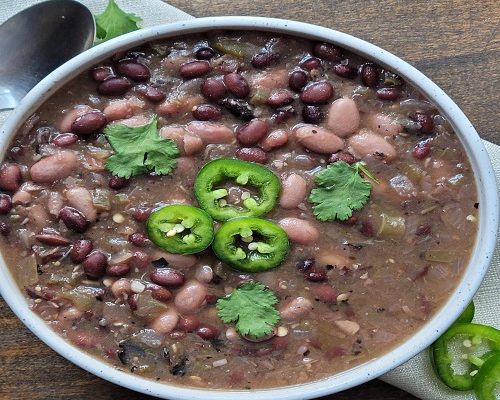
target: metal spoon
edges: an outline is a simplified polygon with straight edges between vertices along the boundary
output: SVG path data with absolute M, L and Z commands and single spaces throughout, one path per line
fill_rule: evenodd
M 10 18 L 0 26 L 0 110 L 6 110 L 15 108 L 21 99 L 41 80 L 52 71 L 66 61 L 92 46 L 94 40 L 95 26 L 92 14 L 84 5 L 72 0 L 50 0 L 33 6 L 24 10 Z

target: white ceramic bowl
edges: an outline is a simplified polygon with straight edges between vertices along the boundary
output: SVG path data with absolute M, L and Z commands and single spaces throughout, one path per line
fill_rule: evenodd
M 0 130 L 0 147 L 3 155 L 14 135 L 25 119 L 58 89 L 79 74 L 115 53 L 155 39 L 206 31 L 217 28 L 226 29 L 271 31 L 334 43 L 361 55 L 397 73 L 416 87 L 432 101 L 448 119 L 464 145 L 473 168 L 477 185 L 480 207 L 479 231 L 471 260 L 458 286 L 443 307 L 422 327 L 408 339 L 384 355 L 351 369 L 322 380 L 309 383 L 265 390 L 237 391 L 200 389 L 170 385 L 144 379 L 136 375 L 122 372 L 78 349 L 52 331 L 44 321 L 30 311 L 24 298 L 6 267 L 4 260 L 0 259 L 0 291 L 6 302 L 28 328 L 49 346 L 71 362 L 100 377 L 122 386 L 147 394 L 173 400 L 181 399 L 198 400 L 229 400 L 240 399 L 279 400 L 308 399 L 344 390 L 377 377 L 403 363 L 427 347 L 455 320 L 470 301 L 482 281 L 493 253 L 498 226 L 499 211 L 496 184 L 490 161 L 478 135 L 470 122 L 454 102 L 435 84 L 417 70 L 397 57 L 371 44 L 346 34 L 318 26 L 292 21 L 267 18 L 247 17 L 218 17 L 197 19 L 149 28 L 134 32 L 100 45 L 83 53 L 60 67 L 41 82 L 29 93 Z

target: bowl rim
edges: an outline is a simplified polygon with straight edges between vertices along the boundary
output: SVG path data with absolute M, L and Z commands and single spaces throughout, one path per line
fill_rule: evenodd
M 495 176 L 487 153 L 475 129 L 461 110 L 439 87 L 423 74 L 405 61 L 373 44 L 344 33 L 320 26 L 289 20 L 262 17 L 242 16 L 200 18 L 146 28 L 122 36 L 99 45 L 75 57 L 55 70 L 30 91 L 8 118 L 0 130 L 0 146 L 2 159 L 13 135 L 30 115 L 59 88 L 85 70 L 119 51 L 134 47 L 153 40 L 204 32 L 218 29 L 267 31 L 334 43 L 390 69 L 415 86 L 431 100 L 448 119 L 461 139 L 474 171 L 480 206 L 479 227 L 473 252 L 468 266 L 454 291 L 433 317 L 409 337 L 386 353 L 353 368 L 316 381 L 277 388 L 246 390 L 211 389 L 190 387 L 152 381 L 120 370 L 78 349 L 53 331 L 45 322 L 31 311 L 24 297 L 0 255 L 0 293 L 15 314 L 35 335 L 63 357 L 89 372 L 118 385 L 146 394 L 173 400 L 233 400 L 237 395 L 239 399 L 286 400 L 315 398 L 347 389 L 375 378 L 402 364 L 427 347 L 457 318 L 470 301 L 480 285 L 490 263 L 495 246 L 498 229 L 499 207 Z

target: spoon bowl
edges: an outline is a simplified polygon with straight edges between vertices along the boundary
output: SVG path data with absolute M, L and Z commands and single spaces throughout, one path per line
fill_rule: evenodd
M 84 5 L 72 0 L 50 0 L 30 7 L 13 16 L 0 26 L 0 84 L 0 110 L 6 110 L 15 108 L 21 99 L 40 81 L 53 70 L 78 54 L 91 47 L 94 40 L 95 24 L 91 13 Z

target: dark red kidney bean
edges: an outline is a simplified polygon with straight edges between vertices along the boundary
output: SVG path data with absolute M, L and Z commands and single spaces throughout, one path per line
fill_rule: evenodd
M 130 272 L 130 265 L 126 263 L 117 263 L 119 264 L 108 265 L 106 269 L 106 275 L 107 275 L 111 277 L 122 277 L 126 275 Z
M 387 101 L 394 101 L 398 99 L 400 97 L 401 93 L 400 89 L 399 89 L 395 87 L 385 87 L 377 90 L 376 93 L 377 98 Z
M 357 214 L 353 213 L 348 219 L 343 221 L 338 221 L 344 225 L 348 226 L 352 226 L 356 224 L 359 218 L 359 217 Z
M 155 285 L 155 287 L 151 288 L 151 295 L 154 299 L 162 302 L 166 302 L 170 301 L 173 297 L 172 293 L 167 289 L 163 287 Z
M 95 251 L 88 256 L 82 263 L 83 269 L 85 273 L 89 279 L 96 280 L 100 278 L 105 275 L 108 263 L 106 255 L 99 251 Z
M 132 210 L 132 217 L 138 222 L 143 222 L 147 220 L 151 214 L 154 208 L 150 207 L 137 207 Z
M 100 83 L 97 87 L 97 92 L 102 95 L 109 96 L 120 96 L 124 94 L 129 90 L 131 86 L 131 82 L 127 78 L 123 77 L 114 77 L 106 80 Z
M 198 49 L 197 49 L 195 53 L 195 57 L 199 60 L 208 60 L 214 57 L 215 56 L 215 52 L 212 48 L 208 47 L 202 47 Z
M 319 124 L 324 120 L 325 114 L 321 109 L 321 108 L 317 106 L 308 105 L 303 108 L 302 113 L 302 117 L 304 121 L 304 122 L 317 125 Z
M 237 158 L 246 161 L 259 163 L 263 164 L 267 162 L 267 155 L 262 149 L 253 147 L 251 148 L 241 148 L 235 151 L 235 155 Z
M 149 262 L 150 260 L 148 254 L 142 251 L 135 251 L 133 255 L 132 263 L 134 267 L 138 268 L 139 270 L 143 270 L 147 268 L 149 266 Z
M 433 118 L 429 115 L 425 113 L 419 112 L 418 112 L 411 118 L 418 124 L 419 128 L 419 132 L 423 134 L 430 134 L 433 132 L 434 128 L 434 123 Z
M 225 98 L 220 101 L 220 104 L 224 106 L 224 107 L 236 117 L 244 121 L 248 121 L 254 118 L 254 108 L 246 101 L 241 99 Z
M 264 69 L 268 67 L 277 61 L 279 57 L 278 56 L 277 54 L 270 52 L 261 52 L 256 54 L 252 57 L 251 62 L 252 66 L 253 66 L 258 69 Z
M 424 142 L 420 142 L 422 143 L 418 143 L 413 149 L 412 152 L 412 156 L 417 159 L 420 160 L 425 159 L 430 154 L 431 150 L 429 143 Z
M 199 61 L 192 61 L 182 64 L 179 70 L 181 77 L 188 79 L 196 78 L 204 75 L 209 72 L 211 68 L 210 65 L 207 61 L 197 60 Z
M 16 164 L 4 163 L 0 168 L 0 189 L 11 192 L 14 192 L 18 190 L 21 184 L 22 180 L 22 175 L 20 167 Z
M 215 327 L 211 325 L 206 324 L 202 326 L 201 326 L 197 329 L 196 330 L 196 334 L 203 339 L 207 340 L 211 340 L 216 339 L 219 335 L 219 330 Z
M 183 273 L 179 271 L 172 268 L 157 268 L 150 274 L 150 278 L 152 282 L 162 286 L 173 287 L 181 286 L 185 281 L 185 277 Z
M 118 190 L 123 188 L 126 187 L 129 183 L 129 179 L 116 176 L 111 176 L 108 181 L 108 186 L 112 189 Z
M 53 246 L 65 246 L 71 243 L 68 239 L 58 234 L 54 233 L 43 233 L 35 235 L 35 238 L 42 243 L 47 244 Z
M 98 111 L 93 111 L 82 115 L 76 118 L 72 124 L 71 129 L 74 134 L 81 135 L 88 135 L 97 132 L 105 126 L 107 122 L 107 118 L 102 112 Z
M 59 134 L 52 139 L 52 144 L 59 147 L 65 147 L 70 146 L 76 143 L 78 139 L 78 136 L 72 133 L 61 133 L 63 134 Z
M 182 316 L 179 318 L 178 325 L 179 329 L 186 332 L 193 332 L 198 329 L 199 325 L 200 327 L 200 322 L 199 318 L 195 315 L 185 315 L 187 316 Z
M 289 104 L 293 102 L 294 100 L 292 93 L 291 93 L 286 89 L 281 89 L 279 90 L 274 92 L 268 97 L 267 102 L 268 105 L 275 108 L 281 107 Z
M 379 81 L 380 77 L 380 72 L 376 65 L 372 63 L 365 63 L 361 68 L 361 78 L 363 85 L 367 86 L 368 87 L 373 87 L 377 85 Z
M 308 258 L 301 260 L 296 263 L 296 268 L 301 272 L 305 272 L 311 269 L 315 264 L 315 259 L 313 258 Z
M 78 264 L 82 262 L 93 250 L 93 244 L 91 240 L 85 239 L 82 239 L 75 241 L 71 249 L 70 254 L 70 258 L 73 263 Z
M 221 109 L 217 106 L 209 104 L 201 104 L 195 108 L 192 112 L 193 117 L 198 120 L 205 121 L 211 121 L 220 119 L 222 115 Z
M 295 109 L 291 106 L 286 106 L 275 111 L 277 112 L 271 116 L 273 123 L 278 124 L 280 124 L 284 122 L 296 114 L 296 113 Z
M 337 297 L 337 293 L 335 289 L 331 286 L 327 284 L 323 284 L 315 286 L 314 285 L 311 289 L 314 296 L 317 300 L 329 303 L 336 302 Z
M 59 212 L 58 216 L 63 222 L 67 228 L 76 232 L 81 233 L 85 232 L 89 226 L 91 224 L 82 213 L 76 209 L 68 206 L 64 206 Z
M 365 220 L 361 222 L 360 232 L 366 237 L 371 237 L 375 236 L 375 230 L 373 224 L 369 221 Z
M 299 93 L 306 84 L 308 79 L 307 75 L 304 71 L 296 70 L 298 71 L 293 71 L 289 76 L 289 87 L 293 90 Z
M 321 65 L 321 61 L 319 58 L 313 57 L 311 57 L 301 62 L 300 67 L 306 70 L 310 71 L 314 69 L 318 69 Z
M 102 82 L 109 78 L 114 77 L 115 75 L 112 68 L 109 66 L 97 66 L 90 71 L 90 74 L 93 80 L 97 82 Z
M 0 222 L 0 234 L 3 236 L 7 236 L 9 235 L 11 230 L 10 226 L 6 223 L 4 222 Z
M 119 61 L 116 67 L 117 72 L 121 75 L 126 77 L 134 81 L 140 82 L 144 82 L 150 79 L 150 73 L 149 68 L 145 65 L 135 60 L 123 60 Z
M 356 159 L 351 153 L 347 152 L 340 151 L 332 154 L 329 158 L 327 162 L 330 163 L 334 163 L 339 161 L 343 161 L 349 164 L 353 164 L 356 160 Z
M 129 235 L 128 238 L 129 241 L 136 246 L 140 247 L 144 247 L 148 246 L 150 242 L 147 236 L 143 233 L 139 232 L 136 232 Z
M 155 87 L 151 86 L 148 86 L 143 90 L 139 92 L 148 100 L 154 103 L 158 103 L 163 101 L 166 97 L 166 93 L 159 89 Z
M 333 68 L 333 70 L 337 75 L 342 77 L 351 79 L 355 77 L 357 74 L 357 70 L 354 68 L 348 65 L 340 64 L 336 64 Z
M 322 282 L 327 280 L 327 275 L 325 270 L 313 268 L 307 271 L 306 271 L 305 275 L 306 279 L 312 282 Z
M 247 97 L 250 93 L 250 89 L 248 84 L 244 77 L 237 73 L 225 74 L 223 79 L 226 86 L 229 91 L 237 97 L 242 99 Z
M 332 86 L 329 82 L 325 81 L 321 81 L 319 82 L 313 83 L 305 87 L 300 95 L 300 98 L 302 102 L 308 105 L 315 105 L 324 104 L 334 95 L 334 90 Z
M 12 207 L 12 203 L 11 198 L 9 195 L 2 193 L 0 195 L 0 214 L 2 214 L 4 215 L 9 213 Z
M 313 48 L 313 53 L 315 56 L 325 60 L 332 61 L 338 61 L 342 59 L 343 53 L 342 49 L 332 44 L 328 43 L 316 43 Z
M 242 145 L 247 146 L 251 146 L 258 143 L 267 133 L 268 131 L 267 123 L 262 120 L 258 119 L 254 119 L 244 124 L 239 126 L 236 130 L 235 134 L 236 138 Z
M 203 96 L 209 100 L 216 102 L 220 100 L 225 96 L 226 92 L 226 88 L 223 82 L 215 79 L 206 79 L 202 84 L 200 89 Z

